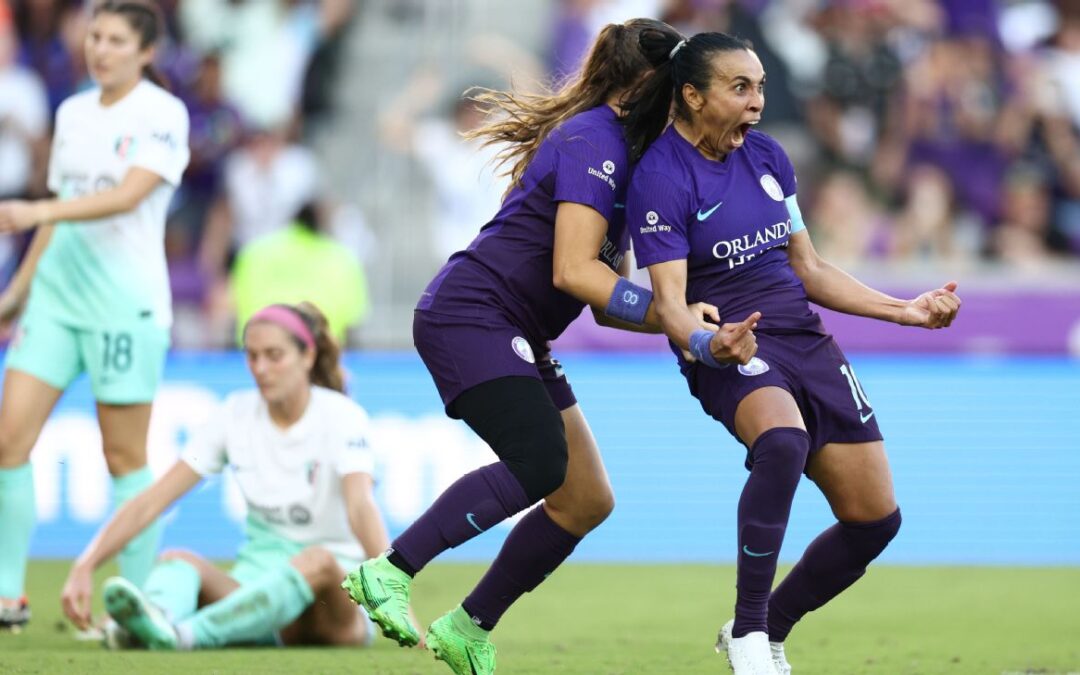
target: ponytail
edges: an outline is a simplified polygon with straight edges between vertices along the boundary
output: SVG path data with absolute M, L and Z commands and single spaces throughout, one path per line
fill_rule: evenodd
M 670 118 L 674 84 L 674 59 L 687 45 L 688 41 L 680 36 L 661 31 L 645 30 L 639 35 L 639 46 L 643 55 L 653 67 L 652 72 L 639 83 L 623 104 L 624 114 L 622 119 L 631 160 L 636 162 L 652 142 L 662 133 Z
M 311 330 L 315 341 L 315 361 L 310 374 L 310 380 L 312 384 L 345 393 L 345 378 L 340 363 L 340 348 L 330 333 L 327 319 L 323 313 L 312 303 L 306 301 L 289 307 L 296 312 Z
M 142 74 L 143 78 L 149 81 L 159 87 L 166 90 L 171 90 L 167 78 L 152 64 L 147 64 L 143 69 Z

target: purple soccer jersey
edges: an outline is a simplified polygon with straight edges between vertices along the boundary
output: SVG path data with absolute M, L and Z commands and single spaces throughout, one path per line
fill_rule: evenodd
M 688 263 L 687 301 L 715 303 L 724 322 L 739 322 L 754 311 L 763 312 L 758 331 L 799 329 L 824 334 L 818 315 L 810 309 L 803 285 L 790 266 L 785 249 L 793 229 L 787 201 L 795 198 L 796 182 L 792 165 L 781 147 L 770 136 L 751 130 L 741 148 L 730 154 L 724 162 L 707 160 L 670 125 L 646 153 L 635 171 L 628 195 L 627 222 L 639 267 L 685 258 Z
M 622 129 L 613 110 L 605 104 L 574 116 L 553 131 L 543 142 L 524 173 L 521 183 L 510 191 L 497 215 L 485 226 L 466 250 L 454 254 L 422 294 L 416 309 L 473 320 L 479 323 L 513 324 L 537 351 L 563 332 L 568 324 L 580 314 L 585 304 L 555 288 L 552 281 L 555 214 L 560 202 L 573 202 L 591 207 L 607 219 L 609 227 L 599 258 L 616 270 L 630 242 L 624 226 L 624 205 L 629 163 Z
M 633 240 L 636 259 L 641 267 L 673 260 L 687 259 L 687 302 L 705 301 L 717 306 L 724 323 L 739 322 L 755 311 L 763 312 L 757 328 L 759 353 L 748 365 L 727 368 L 689 367 L 678 348 L 672 345 L 691 390 L 707 413 L 720 420 L 737 439 L 734 421 L 739 401 L 759 387 L 774 386 L 789 390 L 799 406 L 814 450 L 829 442 L 864 442 L 882 439 L 873 411 L 846 358 L 810 307 L 804 286 L 791 266 L 785 249 L 792 234 L 796 187 L 793 167 L 782 149 L 770 136 L 751 130 L 742 147 L 729 154 L 724 163 L 706 159 L 670 126 L 645 154 L 635 172 L 628 192 L 627 225 Z M 795 227 L 801 229 L 801 217 Z

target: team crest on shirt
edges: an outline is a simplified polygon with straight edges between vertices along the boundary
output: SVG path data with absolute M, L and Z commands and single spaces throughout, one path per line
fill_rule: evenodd
M 512 339 L 511 345 L 514 352 L 523 360 L 531 364 L 535 364 L 535 357 L 532 349 L 527 340 L 519 336 L 517 336 Z
M 763 174 L 760 178 L 760 183 L 765 192 L 775 201 L 783 201 L 784 197 L 782 189 L 777 180 L 771 174 Z
M 738 366 L 738 371 L 745 376 L 757 376 L 769 371 L 770 369 L 769 365 L 761 359 L 757 357 L 753 357 L 747 364 Z
M 126 159 L 130 155 L 134 148 L 135 142 L 135 138 L 132 136 L 121 136 L 116 139 L 114 146 L 114 150 L 117 156 L 122 159 Z

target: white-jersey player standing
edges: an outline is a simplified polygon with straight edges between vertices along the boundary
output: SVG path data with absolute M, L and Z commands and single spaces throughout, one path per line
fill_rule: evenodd
M 114 502 L 123 503 L 153 482 L 146 464 L 146 439 L 153 401 L 169 344 L 171 304 L 163 241 L 167 205 L 189 161 L 188 138 L 189 120 L 185 105 L 158 85 L 152 66 L 156 43 L 164 30 L 159 6 L 150 0 L 105 0 L 94 5 L 85 45 L 87 66 L 97 86 L 66 100 L 58 110 L 49 169 L 49 185 L 57 199 L 0 202 L 0 232 L 17 232 L 41 226 L 21 267 L 0 298 L 0 320 L 8 320 L 25 303 L 25 310 L 7 357 L 0 417 L 0 628 L 20 627 L 29 620 L 29 607 L 23 595 L 27 556 L 35 519 L 33 478 L 28 456 L 60 395 L 83 371 L 88 373 L 96 404 L 106 462 L 113 479 Z M 119 559 L 122 574 L 139 586 L 145 581 L 157 551 L 159 528 L 151 527 L 129 544 Z

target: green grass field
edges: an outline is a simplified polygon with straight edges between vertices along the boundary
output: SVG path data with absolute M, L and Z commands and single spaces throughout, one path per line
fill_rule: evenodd
M 803 620 L 788 640 L 788 656 L 797 675 L 869 673 L 882 675 L 1080 673 L 1080 568 L 896 567 L 876 567 L 844 596 Z M 501 674 L 659 674 L 727 672 L 726 663 L 712 649 L 717 628 L 730 617 L 735 590 L 732 566 L 647 566 L 578 564 L 565 566 L 536 593 L 526 596 L 506 617 L 496 632 Z M 97 645 L 77 642 L 61 619 L 57 595 L 68 567 L 62 562 L 37 562 L 30 567 L 30 593 L 35 619 L 21 635 L 0 634 L 0 673 L 302 673 L 443 674 L 451 672 L 425 652 L 402 649 L 380 637 L 373 649 L 242 649 L 194 653 L 107 652 Z M 480 565 L 441 565 L 430 566 L 414 585 L 415 608 L 425 622 L 456 604 L 484 570 Z

